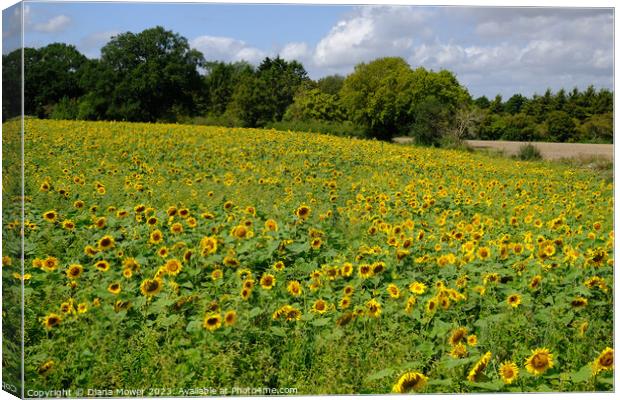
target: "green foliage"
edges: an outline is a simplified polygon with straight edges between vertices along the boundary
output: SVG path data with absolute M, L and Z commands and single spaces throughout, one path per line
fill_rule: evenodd
M 207 62 L 205 66 L 206 72 L 204 79 L 205 89 L 203 94 L 204 100 L 202 108 L 210 114 L 215 115 L 222 115 L 226 110 L 231 100 L 236 87 L 240 80 L 244 77 L 252 75 L 254 71 L 251 65 L 245 62 L 226 63 L 222 62 Z
M 243 122 L 243 126 L 252 127 L 263 126 L 268 123 L 281 120 L 287 108 L 293 101 L 293 96 L 304 82 L 308 80 L 306 71 L 301 64 L 296 61 L 288 62 L 279 57 L 272 59 L 267 56 L 259 66 L 255 74 L 243 77 L 239 82 L 232 97 L 232 101 L 229 107 L 230 111 Z
M 442 134 L 436 130 L 450 124 L 449 120 L 459 104 L 470 101 L 469 93 L 461 87 L 453 74 L 444 70 L 437 73 L 420 68 L 412 70 L 402 58 L 389 57 L 357 65 L 354 72 L 345 79 L 340 95 L 342 103 L 352 121 L 366 128 L 369 134 L 380 139 L 388 139 L 399 133 L 413 131 L 422 143 L 431 143 L 439 139 L 430 139 L 431 136 Z M 427 127 L 433 132 L 421 132 Z M 440 118 L 439 122 L 430 120 L 435 118 Z
M 343 85 L 345 77 L 335 74 L 337 75 L 331 75 L 321 78 L 317 81 L 317 85 L 321 92 L 333 95 L 337 95 L 340 91 Z
M 84 80 L 85 86 L 98 97 L 107 99 L 107 106 L 103 118 L 120 120 L 139 121 L 173 120 L 175 116 L 170 114 L 174 107 L 190 115 L 194 110 L 193 94 L 201 89 L 202 81 L 196 69 L 203 63 L 202 53 L 190 48 L 186 38 L 160 27 L 156 27 L 137 34 L 129 32 L 118 35 L 102 48 L 101 61 L 92 63 Z
M 566 142 L 570 138 L 574 137 L 576 132 L 576 125 L 568 114 L 563 111 L 552 111 L 548 116 L 546 120 L 547 134 L 551 141 L 556 142 Z
M 296 120 L 304 121 L 311 120 L 340 121 L 345 120 L 345 112 L 340 106 L 337 96 L 323 92 L 319 89 L 300 90 L 295 96 L 293 102 L 288 108 L 283 119 L 287 121 Z
M 351 121 L 344 121 L 338 122 L 322 120 L 315 120 L 310 119 L 306 120 L 285 120 L 278 122 L 268 123 L 264 128 L 272 128 L 281 131 L 308 132 L 330 134 L 337 136 L 352 137 L 364 137 L 363 128 L 356 126 Z
M 72 99 L 81 96 L 83 92 L 79 85 L 80 69 L 87 60 L 74 46 L 61 43 L 53 43 L 39 49 L 24 48 L 24 111 L 26 115 L 36 115 L 40 117 L 47 117 L 55 104 L 64 98 Z M 5 95 L 3 91 L 3 103 L 8 103 L 2 107 L 6 115 L 14 116 L 21 114 L 21 63 L 22 49 L 17 49 L 3 57 L 3 82 L 8 83 Z
M 579 142 L 592 142 L 611 143 L 613 140 L 613 115 L 610 111 L 606 113 L 594 115 L 586 119 L 584 123 L 578 128 L 579 134 Z
M 530 143 L 521 146 L 517 155 L 517 158 L 524 161 L 541 160 L 542 156 L 540 152 L 536 146 Z
M 79 110 L 78 103 L 76 99 L 71 99 L 64 97 L 56 104 L 52 108 L 50 115 L 50 119 L 65 120 L 73 120 L 78 118 Z

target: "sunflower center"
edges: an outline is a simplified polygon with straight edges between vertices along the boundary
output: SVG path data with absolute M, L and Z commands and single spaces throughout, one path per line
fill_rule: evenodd
M 608 367 L 612 365 L 613 363 L 613 355 L 609 353 L 607 353 L 602 356 L 600 360 L 600 364 L 606 367 Z
M 547 356 L 546 356 L 542 354 L 538 354 L 533 357 L 532 361 L 532 365 L 536 368 L 543 368 L 548 365 L 548 361 Z

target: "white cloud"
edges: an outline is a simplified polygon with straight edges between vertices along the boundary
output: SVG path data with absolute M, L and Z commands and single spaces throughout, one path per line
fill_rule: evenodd
M 190 41 L 190 46 L 202 52 L 206 60 L 231 61 L 246 61 L 255 64 L 259 62 L 266 56 L 265 52 L 257 48 L 249 46 L 243 41 L 227 37 L 210 36 L 204 35 L 196 38 Z
M 304 61 L 308 60 L 311 55 L 312 51 L 308 45 L 304 42 L 292 42 L 284 46 L 280 52 L 280 55 L 283 59 L 291 61 L 291 60 Z
M 46 33 L 55 33 L 63 31 L 71 22 L 71 18 L 65 15 L 60 15 L 53 17 L 44 22 L 34 24 L 32 28 L 36 31 Z
M 388 7 L 374 6 L 360 8 L 347 18 L 339 21 L 317 45 L 314 54 L 314 61 L 317 66 L 322 67 L 335 68 L 352 65 L 375 58 L 383 56 L 400 55 L 412 46 L 416 37 L 427 37 L 431 34 L 431 30 L 426 24 L 433 13 L 415 7 Z

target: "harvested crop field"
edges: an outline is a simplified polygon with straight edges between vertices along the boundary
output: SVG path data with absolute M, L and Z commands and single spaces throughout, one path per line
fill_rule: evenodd
M 544 159 L 551 160 L 556 160 L 564 158 L 579 158 L 602 157 L 613 161 L 613 144 L 598 144 L 566 143 L 534 142 L 533 144 L 538 148 Z M 526 144 L 526 142 L 506 141 L 467 140 L 466 143 L 476 149 L 488 149 L 492 150 L 503 151 L 508 155 L 516 155 L 519 151 L 520 147 Z M 394 139 L 394 142 L 404 144 L 413 142 L 410 137 L 399 137 Z

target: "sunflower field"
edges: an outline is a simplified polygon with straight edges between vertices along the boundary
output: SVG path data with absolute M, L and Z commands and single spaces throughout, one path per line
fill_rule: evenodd
M 5 297 L 24 286 L 25 390 L 93 388 L 99 390 L 162 388 L 150 395 L 182 396 L 190 389 L 246 387 L 295 388 L 295 394 L 375 394 L 412 391 L 425 393 L 585 391 L 613 391 L 613 185 L 591 171 L 543 162 L 523 162 L 464 151 L 424 148 L 315 134 L 266 130 L 113 122 L 76 122 L 27 119 L 25 123 L 24 253 L 25 275 L 20 274 L 19 218 L 19 174 L 3 172 L 3 278 Z M 4 321 L 18 321 L 18 302 L 3 310 Z M 4 149 L 19 149 L 19 136 L 3 135 Z M 19 152 L 6 151 L 5 162 L 19 163 Z

